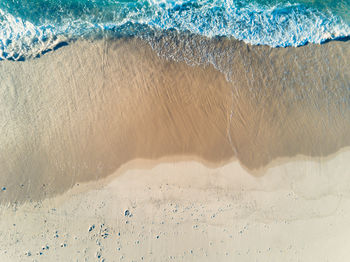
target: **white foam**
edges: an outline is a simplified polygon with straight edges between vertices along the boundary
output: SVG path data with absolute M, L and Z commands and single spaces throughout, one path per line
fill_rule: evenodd
M 107 21 L 99 23 L 93 23 L 96 19 L 92 17 L 84 20 L 80 18 L 66 18 L 59 22 L 49 21 L 39 25 L 24 20 L 0 9 L 0 59 L 17 59 L 25 57 L 33 57 L 46 50 L 51 49 L 61 41 L 68 41 L 82 36 L 91 35 L 96 31 L 106 30 L 110 31 L 128 23 L 148 25 L 150 30 L 155 29 L 162 30 L 175 29 L 181 31 L 185 31 L 209 37 L 220 36 L 232 37 L 254 45 L 268 45 L 274 47 L 299 46 L 309 43 L 321 43 L 329 39 L 345 37 L 350 36 L 350 26 L 339 17 L 330 13 L 325 13 L 299 5 L 293 5 L 289 4 L 270 7 L 248 4 L 243 7 L 239 7 L 231 0 L 198 1 L 196 7 L 189 1 L 148 0 L 149 6 L 139 10 L 134 8 L 129 9 L 128 5 L 122 6 L 114 21 Z

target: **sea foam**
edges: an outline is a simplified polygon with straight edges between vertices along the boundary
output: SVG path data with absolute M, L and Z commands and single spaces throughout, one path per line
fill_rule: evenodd
M 255 45 L 266 45 L 274 47 L 300 46 L 309 43 L 322 43 L 328 40 L 346 37 L 350 36 L 350 27 L 343 18 L 333 13 L 329 10 L 320 10 L 306 5 L 289 3 L 270 5 L 253 4 L 246 1 L 218 0 L 196 1 L 168 1 L 149 0 L 141 2 L 128 2 L 96 1 L 96 6 L 90 5 L 84 8 L 80 7 L 78 16 L 64 4 L 55 17 L 49 7 L 44 7 L 36 12 L 31 12 L 31 16 L 20 16 L 26 11 L 10 6 L 0 8 L 0 59 L 6 59 L 17 60 L 30 57 L 34 57 L 55 47 L 61 42 L 75 40 L 82 37 L 86 38 L 100 36 L 106 33 L 111 33 L 141 35 L 148 30 L 176 30 L 209 37 L 221 36 L 230 37 Z M 130 30 L 130 27 L 142 28 L 142 30 Z M 24 8 L 29 8 L 27 4 Z

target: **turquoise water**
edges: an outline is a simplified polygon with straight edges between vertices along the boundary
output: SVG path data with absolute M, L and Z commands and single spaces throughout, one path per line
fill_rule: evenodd
M 254 1 L 238 0 L 191 0 L 187 1 L 153 0 L 142 0 L 136 1 L 126 0 L 0 0 L 0 59 L 12 59 L 17 60 L 21 58 L 33 57 L 64 42 L 68 42 L 82 37 L 87 38 L 101 37 L 105 34 L 123 34 L 142 35 L 152 30 L 167 30 L 174 29 L 179 31 L 211 37 L 220 36 L 232 37 L 254 45 L 268 45 L 272 47 L 301 46 L 310 43 L 320 43 L 332 39 L 342 38 L 350 36 L 350 0 L 334 1 L 325 0 L 321 1 L 313 0 L 288 1 L 282 0 L 276 1 L 258 0 Z

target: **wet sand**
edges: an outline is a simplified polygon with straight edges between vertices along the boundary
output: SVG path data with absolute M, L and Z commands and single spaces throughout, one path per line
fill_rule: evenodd
M 350 45 L 346 42 L 333 42 L 323 45 L 310 45 L 298 48 L 273 49 L 266 47 L 254 47 L 232 40 L 212 40 L 217 54 L 232 54 L 229 58 L 222 58 L 214 63 L 222 72 L 211 66 L 190 66 L 184 62 L 177 62 L 159 57 L 145 41 L 131 38 L 109 41 L 102 40 L 94 42 L 80 41 L 45 55 L 38 59 L 21 62 L 0 62 L 0 74 L 2 78 L 1 101 L 1 114 L 0 161 L 1 173 L 0 184 L 7 188 L 0 202 L 32 200 L 37 200 L 63 192 L 79 182 L 99 179 L 113 173 L 123 164 L 134 159 L 155 159 L 167 156 L 197 157 L 210 165 L 220 165 L 236 159 L 253 175 L 263 175 L 268 165 L 300 155 L 325 158 L 350 144 L 349 84 L 350 80 L 349 63 Z M 175 58 L 183 57 L 189 47 L 181 47 L 175 39 L 157 40 L 158 47 L 152 46 L 157 51 L 165 40 L 172 49 L 180 50 Z M 227 47 L 235 49 L 234 54 Z M 173 51 L 167 50 L 171 56 Z
M 22 62 L 0 61 L 1 88 L 0 93 L 0 194 L 1 210 L 0 235 L 6 240 L 1 243 L 0 258 L 6 261 L 38 260 L 63 261 L 73 257 L 83 261 L 120 261 L 172 261 L 218 261 L 289 260 L 346 261 L 347 222 L 350 215 L 348 200 L 349 189 L 350 96 L 350 46 L 348 42 L 332 42 L 295 48 L 272 49 L 264 46 L 255 47 L 227 39 L 209 39 L 194 37 L 183 42 L 170 33 L 166 37 L 142 40 L 134 38 L 76 42 L 36 59 Z

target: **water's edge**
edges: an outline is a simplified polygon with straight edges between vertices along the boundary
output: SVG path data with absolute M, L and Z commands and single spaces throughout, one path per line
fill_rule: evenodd
M 0 60 L 22 60 L 39 56 L 47 51 L 54 50 L 61 45 L 82 38 L 92 40 L 107 36 L 137 36 L 142 38 L 156 34 L 165 34 L 174 30 L 181 34 L 192 34 L 209 38 L 222 37 L 232 38 L 253 45 L 265 45 L 273 47 L 303 46 L 309 43 L 315 43 L 320 44 L 331 40 L 348 39 L 350 35 L 350 28 L 347 16 L 338 15 L 335 11 L 327 8 L 322 10 L 311 4 L 285 3 L 281 2 L 273 5 L 248 2 L 244 0 L 170 1 L 161 2 L 145 1 L 129 3 L 101 0 L 92 3 L 81 1 L 74 5 L 67 0 L 60 0 L 49 4 L 47 1 L 37 1 L 42 3 L 35 4 L 31 2 L 24 1 L 21 6 L 8 1 L 0 3 Z M 343 9 L 347 11 L 348 6 L 344 4 Z

